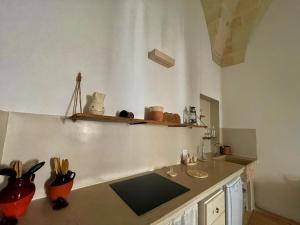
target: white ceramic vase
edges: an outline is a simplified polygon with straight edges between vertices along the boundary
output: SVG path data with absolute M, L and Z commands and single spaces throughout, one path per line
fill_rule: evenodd
M 89 112 L 93 114 L 99 115 L 103 115 L 104 113 L 104 104 L 105 94 L 100 93 L 96 92 L 94 92 L 93 95 L 91 103 L 89 107 Z

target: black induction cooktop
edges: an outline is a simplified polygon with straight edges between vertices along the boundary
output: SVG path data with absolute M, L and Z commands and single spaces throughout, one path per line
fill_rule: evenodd
M 155 173 L 145 175 L 111 184 L 110 185 L 111 187 L 128 206 L 139 216 L 174 198 L 190 190 L 187 188 L 166 178 Z

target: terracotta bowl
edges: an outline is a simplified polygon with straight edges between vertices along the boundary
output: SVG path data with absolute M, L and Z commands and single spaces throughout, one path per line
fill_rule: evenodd
M 48 196 L 51 201 L 55 201 L 56 200 L 60 197 L 65 199 L 65 201 L 68 197 L 72 189 L 73 185 L 73 180 L 72 180 L 67 183 L 60 185 L 54 186 L 50 186 L 49 189 L 49 196 Z
M 11 202 L 4 203 L 0 203 L 0 211 L 2 211 L 6 217 L 14 217 L 18 219 L 19 218 L 24 215 L 34 195 L 35 191 L 32 192 L 19 200 L 18 200 Z

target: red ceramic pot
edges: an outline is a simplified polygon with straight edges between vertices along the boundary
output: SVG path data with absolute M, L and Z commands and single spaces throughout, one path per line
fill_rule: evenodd
M 68 197 L 72 189 L 73 185 L 73 180 L 70 181 L 66 183 L 61 185 L 51 186 L 49 188 L 49 198 L 51 201 L 55 201 L 56 200 L 60 197 L 66 200 Z
M 24 215 L 34 195 L 35 191 L 35 186 L 33 182 L 34 178 L 34 177 L 33 173 L 32 176 L 28 177 L 20 178 L 11 178 L 9 179 L 8 184 L 0 193 L 0 211 L 2 211 L 3 212 L 5 216 L 10 217 L 20 218 L 23 214 Z
M 52 183 L 49 188 L 48 196 L 51 201 L 54 201 L 58 199 L 58 198 L 62 198 L 66 200 L 68 198 L 73 186 L 73 181 L 76 175 L 76 173 L 71 171 L 67 171 L 69 172 L 65 175 L 60 175 L 56 176 L 56 178 Z

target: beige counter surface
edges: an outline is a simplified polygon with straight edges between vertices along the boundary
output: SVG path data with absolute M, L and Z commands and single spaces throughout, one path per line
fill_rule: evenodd
M 236 164 L 227 162 L 220 160 L 205 162 L 201 162 L 196 166 L 190 167 L 204 170 L 209 173 L 209 177 L 205 179 L 198 179 L 190 177 L 186 173 L 187 166 L 181 165 L 177 165 L 173 167 L 174 171 L 178 173 L 177 177 L 171 178 L 166 175 L 167 168 L 157 170 L 153 171 L 190 189 L 191 190 L 150 211 L 141 216 L 137 216 L 120 198 L 111 188 L 109 184 L 117 181 L 103 183 L 73 191 L 69 199 L 70 205 L 66 208 L 59 211 L 53 211 L 51 205 L 47 199 L 41 199 L 32 202 L 25 216 L 19 220 L 19 225 L 103 225 L 142 225 L 157 224 L 164 219 L 176 214 L 185 207 L 191 204 L 198 202 L 212 192 L 221 187 L 235 177 L 240 175 L 243 171 L 243 166 Z M 144 175 L 140 174 L 135 176 Z M 123 178 L 122 180 L 129 178 Z

